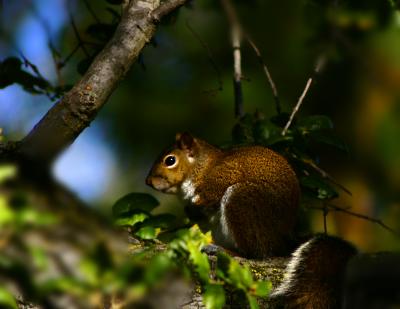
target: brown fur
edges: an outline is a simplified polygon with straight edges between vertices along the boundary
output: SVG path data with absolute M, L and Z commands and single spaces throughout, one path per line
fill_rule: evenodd
M 301 308 L 310 309 L 338 309 L 342 307 L 342 288 L 347 264 L 351 257 L 355 256 L 357 251 L 351 244 L 339 238 L 320 234 L 311 239 L 309 245 L 301 253 L 300 262 L 289 277 L 285 278 L 283 284 L 289 286 L 283 291 L 273 294 L 273 298 L 278 299 L 284 309 L 289 309 Z

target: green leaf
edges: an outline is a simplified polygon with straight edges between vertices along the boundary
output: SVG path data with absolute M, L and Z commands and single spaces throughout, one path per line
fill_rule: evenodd
M 133 226 L 138 223 L 145 221 L 148 217 L 149 219 L 149 214 L 142 212 L 138 212 L 140 213 L 125 214 L 125 216 L 123 217 L 121 217 L 116 220 L 115 219 L 115 224 L 119 226 Z
M 57 221 L 57 217 L 52 214 L 48 212 L 39 212 L 32 208 L 30 208 L 26 207 L 26 208 L 18 212 L 16 215 L 17 222 L 22 225 L 24 225 L 31 224 L 37 226 L 47 226 L 54 225 Z
M 235 260 L 227 255 L 223 253 L 219 253 L 217 263 L 217 276 L 233 286 L 246 292 L 252 287 L 254 281 L 253 280 L 252 274 L 250 270 L 247 266 L 242 266 Z
M 253 284 L 253 280 L 252 275 L 250 270 L 247 266 L 243 266 L 239 264 L 236 260 L 232 259 L 231 260 L 229 270 L 229 278 L 234 286 L 241 289 L 245 290 L 249 289 L 252 285 Z
M 141 238 L 141 239 L 150 240 L 156 238 L 157 234 L 157 232 L 155 228 L 150 226 L 146 226 L 141 228 L 135 232 L 135 235 Z
M 166 255 L 168 254 L 160 253 L 162 254 L 155 255 L 151 260 L 148 266 L 146 267 L 145 280 L 149 285 L 152 285 L 158 282 L 173 266 L 172 260 Z
M 207 255 L 201 252 L 199 244 L 193 241 L 189 241 L 187 244 L 187 249 L 189 253 L 189 258 L 195 267 L 198 274 L 200 278 L 203 283 L 207 283 L 209 281 L 210 267 L 209 261 Z
M 310 131 L 317 131 L 321 130 L 326 129 L 328 130 L 333 129 L 333 123 L 329 117 L 324 115 L 313 115 L 300 119 L 295 127 L 299 128 L 302 133 L 306 133 Z
M 156 228 L 165 228 L 163 229 L 170 227 L 173 222 L 174 222 L 176 218 L 174 215 L 170 214 L 161 214 L 159 215 L 151 216 L 136 226 L 140 227 L 149 226 Z
M 258 302 L 257 304 L 257 299 L 253 296 L 249 294 L 247 294 L 247 298 L 249 303 L 250 309 L 258 309 L 259 307 Z
M 65 292 L 70 293 L 76 295 L 83 295 L 88 292 L 86 291 L 87 287 L 80 281 L 75 278 L 71 277 L 59 277 L 61 278 L 50 279 L 41 284 L 39 287 L 42 292 L 46 294 L 56 292 Z
M 268 296 L 272 288 L 272 284 L 271 281 L 256 281 L 252 289 L 255 296 L 264 297 Z
M 217 268 L 216 272 L 218 277 L 224 280 L 229 276 L 228 272 L 229 272 L 230 259 L 231 259 L 227 254 L 220 252 L 217 255 Z
M 0 307 L 5 308 L 9 308 L 18 309 L 17 303 L 16 302 L 12 294 L 2 287 L 0 287 Z
M 279 127 L 284 128 L 289 119 L 290 116 L 289 113 L 281 113 L 277 115 L 270 118 L 270 120 L 271 122 Z M 296 117 L 293 122 L 293 125 L 296 121 Z
M 326 144 L 334 147 L 344 152 L 348 153 L 349 151 L 348 147 L 339 137 L 335 135 L 331 132 L 312 132 L 310 135 L 311 138 L 318 142 Z
M 122 217 L 123 215 L 133 211 L 141 211 L 150 213 L 153 209 L 159 205 L 158 200 L 151 195 L 143 193 L 131 193 L 119 199 L 114 205 L 112 209 L 114 218 Z
M 339 195 L 335 189 L 318 176 L 314 176 L 310 175 L 312 176 L 305 176 L 300 179 L 300 182 L 302 186 L 306 188 L 310 191 L 315 194 L 317 198 L 323 200 L 332 199 L 338 197 Z
M 225 303 L 225 293 L 223 287 L 220 285 L 213 284 L 209 284 L 205 286 L 205 291 L 203 295 L 203 303 L 207 309 L 219 309 L 223 307 Z
M 2 227 L 4 225 L 14 222 L 16 213 L 9 207 L 8 202 L 4 196 L 0 196 L 0 227 Z
M 13 165 L 1 165 L 0 168 L 0 183 L 8 179 L 13 178 L 16 174 L 16 167 Z

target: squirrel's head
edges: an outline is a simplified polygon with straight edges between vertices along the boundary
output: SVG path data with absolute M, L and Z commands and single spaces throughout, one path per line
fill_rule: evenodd
M 176 142 L 171 148 L 164 152 L 162 154 L 156 161 L 150 171 L 146 179 L 146 184 L 147 184 L 157 190 L 167 193 L 177 193 L 179 188 L 182 183 L 191 173 L 196 159 L 195 158 L 200 146 L 196 138 L 194 138 L 190 133 L 178 133 L 176 136 Z

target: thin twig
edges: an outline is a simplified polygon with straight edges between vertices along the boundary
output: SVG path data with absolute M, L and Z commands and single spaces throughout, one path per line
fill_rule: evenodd
M 223 89 L 223 83 L 220 70 L 216 62 L 215 62 L 213 54 L 207 43 L 205 42 L 189 23 L 189 20 L 186 20 L 186 25 L 189 30 L 192 34 L 199 42 L 205 50 L 206 50 L 208 59 L 210 63 L 217 75 L 218 81 L 218 88 L 206 92 L 209 92 L 222 91 Z
M 266 64 L 263 59 L 262 55 L 258 47 L 244 28 L 239 19 L 236 12 L 235 8 L 232 3 L 228 0 L 222 0 L 222 3 L 230 21 L 232 25 L 232 23 L 236 24 L 240 31 L 242 35 L 248 43 L 255 53 L 258 60 L 261 65 L 266 76 L 270 87 L 272 91 L 276 107 L 277 113 L 280 114 L 281 112 L 281 107 L 278 93 L 276 85 L 274 81 Z
M 294 108 L 287 123 L 282 131 L 282 136 L 285 136 L 295 116 L 299 109 L 302 104 L 305 97 L 310 88 L 315 77 L 320 71 L 324 65 L 325 63 L 325 56 L 323 55 L 318 58 L 316 66 L 313 75 L 308 79 L 305 87 Z
M 63 60 L 58 63 L 59 67 L 60 68 L 64 67 L 67 63 L 79 49 L 80 47 L 78 43 L 75 48 L 66 56 L 64 60 Z
M 336 205 L 330 204 L 326 204 L 330 210 L 335 211 L 342 212 L 350 215 L 376 224 L 380 226 L 398 237 L 400 236 L 400 233 L 392 228 L 385 224 L 382 220 L 362 214 L 351 211 L 345 208 L 340 207 Z M 316 206 L 305 206 L 310 209 L 324 210 L 324 208 Z
M 86 48 L 84 43 L 80 35 L 74 20 L 71 12 L 70 9 L 68 10 L 70 21 L 70 22 L 72 26 L 75 36 L 78 41 L 78 44 L 80 48 L 82 48 L 83 51 L 86 57 L 90 57 L 90 55 Z
M 327 234 L 327 216 L 329 212 L 327 208 L 327 206 L 325 202 L 323 205 L 323 215 L 324 229 L 324 233 Z
M 244 115 L 243 100 L 242 83 L 241 52 L 241 48 L 242 32 L 240 24 L 237 18 L 236 13 L 230 1 L 231 0 L 221 0 L 222 6 L 228 18 L 231 28 L 231 35 L 233 54 L 233 66 L 234 70 L 233 83 L 234 91 L 235 113 L 235 117 L 239 118 Z
M 311 160 L 307 160 L 303 159 L 305 160 L 300 160 L 304 163 L 310 166 L 324 178 L 328 179 L 331 183 L 335 185 L 341 189 L 349 195 L 352 196 L 352 195 L 351 191 L 344 186 L 339 183 L 329 174 L 321 168 L 314 162 Z
M 248 32 L 243 32 L 245 37 L 245 38 L 254 51 L 256 55 L 259 62 L 263 68 L 265 74 L 267 78 L 269 84 L 272 91 L 276 107 L 276 110 L 279 115 L 281 112 L 281 107 L 278 93 L 274 80 L 273 80 L 268 68 L 264 61 L 260 51 L 256 44 L 254 42 L 247 33 Z
M 241 55 L 241 33 L 240 29 L 236 26 L 232 24 L 232 44 L 233 52 L 234 66 L 233 64 L 234 70 L 234 78 L 233 83 L 234 87 L 235 107 L 235 115 L 238 119 L 244 115 L 243 101 L 242 80 Z
M 83 0 L 84 3 L 87 9 L 92 16 L 94 20 L 98 23 L 101 23 L 101 21 L 97 16 L 90 4 L 87 0 Z

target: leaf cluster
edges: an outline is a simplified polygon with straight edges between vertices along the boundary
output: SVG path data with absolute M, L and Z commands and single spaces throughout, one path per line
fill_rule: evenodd
M 285 113 L 280 114 L 267 119 L 257 111 L 254 115 L 246 115 L 240 119 L 234 127 L 232 132 L 233 138 L 233 142 L 225 146 L 240 145 L 262 145 L 268 147 L 277 151 L 287 158 L 295 169 L 300 181 L 303 191 L 307 196 L 320 200 L 327 201 L 336 198 L 339 194 L 335 185 L 325 172 L 318 167 L 320 149 L 328 147 L 344 153 L 348 153 L 348 148 L 344 142 L 335 134 L 333 124 L 330 118 L 325 115 L 315 115 L 309 116 L 295 120 L 286 134 L 282 136 L 282 130 L 288 120 L 289 115 Z
M 196 225 L 191 227 L 172 227 L 174 221 L 172 215 L 151 215 L 151 211 L 159 204 L 156 199 L 150 195 L 139 193 L 131 193 L 117 201 L 113 208 L 113 212 L 118 225 L 129 226 L 133 235 L 142 239 L 151 248 L 152 244 L 148 241 L 152 240 L 153 245 L 161 241 L 166 245 L 166 249 L 161 253 L 157 254 L 152 258 L 161 259 L 164 265 L 169 265 L 170 270 L 180 268 L 189 278 L 193 279 L 200 285 L 203 296 L 203 303 L 208 308 L 222 308 L 225 303 L 225 290 L 237 292 L 246 297 L 251 308 L 258 308 L 256 297 L 267 297 L 271 288 L 271 283 L 267 281 L 255 281 L 249 268 L 241 265 L 235 259 L 224 253 L 219 253 L 217 257 L 217 263 L 214 270 L 211 266 L 209 257 L 202 251 L 203 247 L 210 243 L 210 233 L 202 234 Z M 162 270 L 167 271 L 168 267 Z

